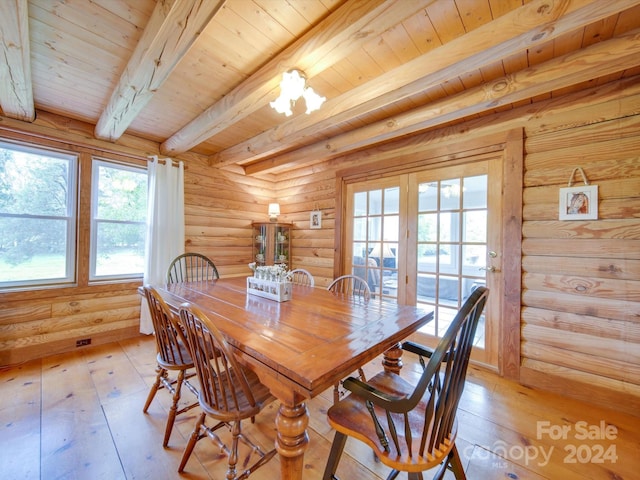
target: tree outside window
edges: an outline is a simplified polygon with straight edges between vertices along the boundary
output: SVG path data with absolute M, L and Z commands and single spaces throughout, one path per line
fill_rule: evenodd
M 74 281 L 75 251 L 75 233 L 76 223 L 75 214 L 76 196 L 74 187 L 77 157 L 52 151 L 30 148 L 18 145 L 0 143 L 0 286 L 13 286 L 70 283 Z
M 147 173 L 145 169 L 94 159 L 93 163 L 91 272 L 90 278 L 94 280 L 98 279 L 127 278 L 142 276 L 144 270 L 147 206 Z

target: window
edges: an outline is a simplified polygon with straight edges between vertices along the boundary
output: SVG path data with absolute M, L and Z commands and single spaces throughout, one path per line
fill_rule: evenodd
M 94 158 L 92 169 L 92 203 L 90 280 L 98 280 L 140 277 L 144 270 L 147 207 L 147 173 L 145 169 L 106 161 Z
M 0 287 L 32 285 L 69 284 L 75 281 L 76 196 L 75 179 L 78 161 L 76 156 L 43 149 L 5 143 L 0 143 Z

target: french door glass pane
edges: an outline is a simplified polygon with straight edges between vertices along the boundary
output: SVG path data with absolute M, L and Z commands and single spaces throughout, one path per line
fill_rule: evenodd
M 475 287 L 485 284 L 485 271 L 480 269 L 486 266 L 487 246 L 487 175 L 472 176 L 421 183 L 418 188 L 417 283 L 417 301 L 433 308 L 435 312 L 434 320 L 420 331 L 432 335 L 440 336 L 445 332 L 461 305 Z M 479 328 L 475 346 L 483 347 L 483 332 Z
M 367 192 L 359 192 L 354 195 L 354 217 L 362 216 L 367 214 Z
M 396 261 L 399 245 L 400 191 L 398 187 L 383 188 L 354 193 L 353 213 L 352 263 L 351 272 L 365 279 L 372 291 L 373 298 L 382 301 L 397 300 L 397 266 Z

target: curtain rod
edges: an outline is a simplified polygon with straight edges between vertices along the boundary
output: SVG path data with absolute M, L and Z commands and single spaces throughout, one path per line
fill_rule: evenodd
M 181 162 L 171 159 L 169 159 L 172 163 L 170 164 L 174 167 L 179 167 L 180 163 Z M 159 164 L 165 165 L 167 160 L 167 159 L 163 159 L 159 158 L 157 160 Z M 147 158 L 148 160 L 152 160 L 153 158 L 153 156 L 148 156 Z M 186 165 L 184 165 L 184 169 L 186 169 Z

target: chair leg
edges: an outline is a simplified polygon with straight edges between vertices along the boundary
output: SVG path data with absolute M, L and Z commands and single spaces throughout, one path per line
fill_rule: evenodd
M 167 375 L 167 371 L 159 366 L 158 365 L 156 379 L 150 390 L 145 404 L 143 408 L 143 412 L 146 413 L 156 393 L 160 387 L 161 379 L 163 376 Z
M 455 443 L 454 445 L 450 453 L 449 452 L 448 462 L 453 473 L 454 473 L 456 480 L 466 480 L 466 475 L 457 449 Z
M 232 425 L 232 442 L 228 457 L 228 469 L 226 475 L 226 479 L 231 480 L 236 479 L 236 467 L 238 459 L 238 446 L 239 440 L 241 433 L 241 421 L 235 421 Z
M 163 447 L 167 447 L 172 430 L 175 420 L 177 412 L 178 402 L 180 401 L 182 384 L 183 384 L 185 374 L 184 370 L 179 370 L 173 393 L 172 402 L 169 412 L 165 429 L 165 433 L 163 443 Z
M 453 447 L 446 458 L 440 466 L 434 475 L 432 480 L 443 480 L 448 469 L 454 473 L 456 480 L 466 480 L 466 476 L 464 470 L 459 454 L 455 444 L 454 443 Z
M 366 377 L 362 368 L 358 368 L 358 374 L 362 382 L 366 382 Z
M 347 440 L 347 436 L 339 432 L 336 432 L 335 435 L 330 452 L 325 470 L 323 476 L 323 480 L 337 480 L 337 477 L 335 477 L 336 470 Z
M 340 393 L 339 388 L 340 382 L 336 382 L 334 385 L 333 397 L 333 403 L 336 404 L 339 400 L 340 397 Z
M 182 473 L 187 462 L 193 450 L 196 443 L 200 437 L 200 430 L 205 421 L 206 413 L 201 413 L 199 417 L 196 422 L 195 427 L 193 431 L 185 448 L 181 462 L 178 469 L 178 473 Z

